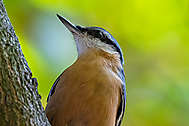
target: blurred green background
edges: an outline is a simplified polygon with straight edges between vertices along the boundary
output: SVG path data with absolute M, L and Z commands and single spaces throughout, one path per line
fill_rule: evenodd
M 125 57 L 125 69 L 127 76 L 127 115 L 124 120 L 124 126 L 189 126 L 189 38 L 189 0 L 107 0 L 24 0 L 4 0 L 8 15 L 20 41 L 22 49 L 34 76 L 38 79 L 39 85 L 38 90 L 42 97 L 42 104 L 46 107 L 46 99 L 51 86 L 59 74 L 62 72 L 76 60 L 77 54 L 75 44 L 71 34 L 60 22 L 56 16 L 56 12 L 64 16 L 75 24 L 79 24 L 85 26 L 99 26 L 104 28 L 110 32 L 117 40 L 121 46 Z

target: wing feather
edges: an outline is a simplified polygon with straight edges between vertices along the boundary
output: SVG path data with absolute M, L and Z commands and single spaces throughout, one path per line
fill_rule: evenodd
M 119 95 L 121 95 L 121 99 L 120 104 L 118 108 L 118 110 L 116 120 L 116 126 L 121 126 L 121 124 L 124 114 L 126 106 L 126 91 L 125 80 L 125 76 L 123 68 L 122 70 L 121 68 L 119 76 L 123 83 L 122 84 L 121 94 Z
M 56 87 L 58 82 L 59 82 L 60 78 L 61 77 L 63 73 L 59 75 L 59 76 L 55 81 L 52 87 L 51 88 L 51 89 L 48 96 L 47 101 L 48 102 L 51 96 L 54 94 L 55 90 Z

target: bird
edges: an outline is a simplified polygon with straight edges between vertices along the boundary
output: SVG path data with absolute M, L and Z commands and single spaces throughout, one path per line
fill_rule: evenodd
M 78 56 L 75 62 L 69 67 L 57 78 L 52 87 L 48 96 L 47 101 L 47 105 L 45 111 L 47 117 L 52 126 L 121 126 L 126 107 L 126 82 L 124 70 L 123 66 L 124 64 L 124 60 L 122 51 L 118 43 L 109 32 L 104 29 L 100 27 L 86 27 L 79 25 L 75 25 L 62 16 L 57 14 L 58 19 L 62 22 L 67 29 L 71 32 L 77 48 Z

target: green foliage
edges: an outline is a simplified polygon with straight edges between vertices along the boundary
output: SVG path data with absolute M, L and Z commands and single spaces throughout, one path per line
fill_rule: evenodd
M 189 91 L 189 60 L 188 56 L 189 52 L 189 35 L 189 19 L 188 15 L 189 9 L 189 1 L 187 0 L 127 0 L 84 0 L 80 1 L 72 0 L 31 0 L 27 1 L 17 0 L 6 0 L 5 3 L 10 19 L 15 29 L 21 43 L 22 49 L 32 71 L 34 76 L 38 79 L 39 85 L 39 91 L 42 97 L 42 101 L 44 106 L 46 105 L 46 99 L 50 88 L 58 75 L 65 69 L 74 62 L 77 56 L 75 45 L 71 35 L 57 19 L 55 15 L 57 12 L 69 19 L 74 23 L 86 26 L 100 26 L 110 31 L 120 44 L 124 53 L 125 59 L 127 59 L 125 66 L 127 77 L 127 88 L 128 92 L 127 101 L 127 116 L 125 119 L 128 126 L 188 126 L 189 110 L 188 89 Z

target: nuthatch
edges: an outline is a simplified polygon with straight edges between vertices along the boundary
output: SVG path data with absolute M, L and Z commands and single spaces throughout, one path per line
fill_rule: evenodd
M 75 63 L 65 70 L 57 79 L 53 85 L 50 92 L 47 100 L 47 104 L 45 112 L 52 126 L 120 126 L 122 121 L 125 110 L 126 102 L 125 77 L 123 66 L 124 62 L 122 52 L 120 47 L 117 42 L 110 33 L 102 28 L 96 27 L 86 27 L 76 26 L 71 23 L 61 16 L 57 15 L 60 20 L 67 28 L 72 34 L 76 43 L 78 53 L 78 57 Z

